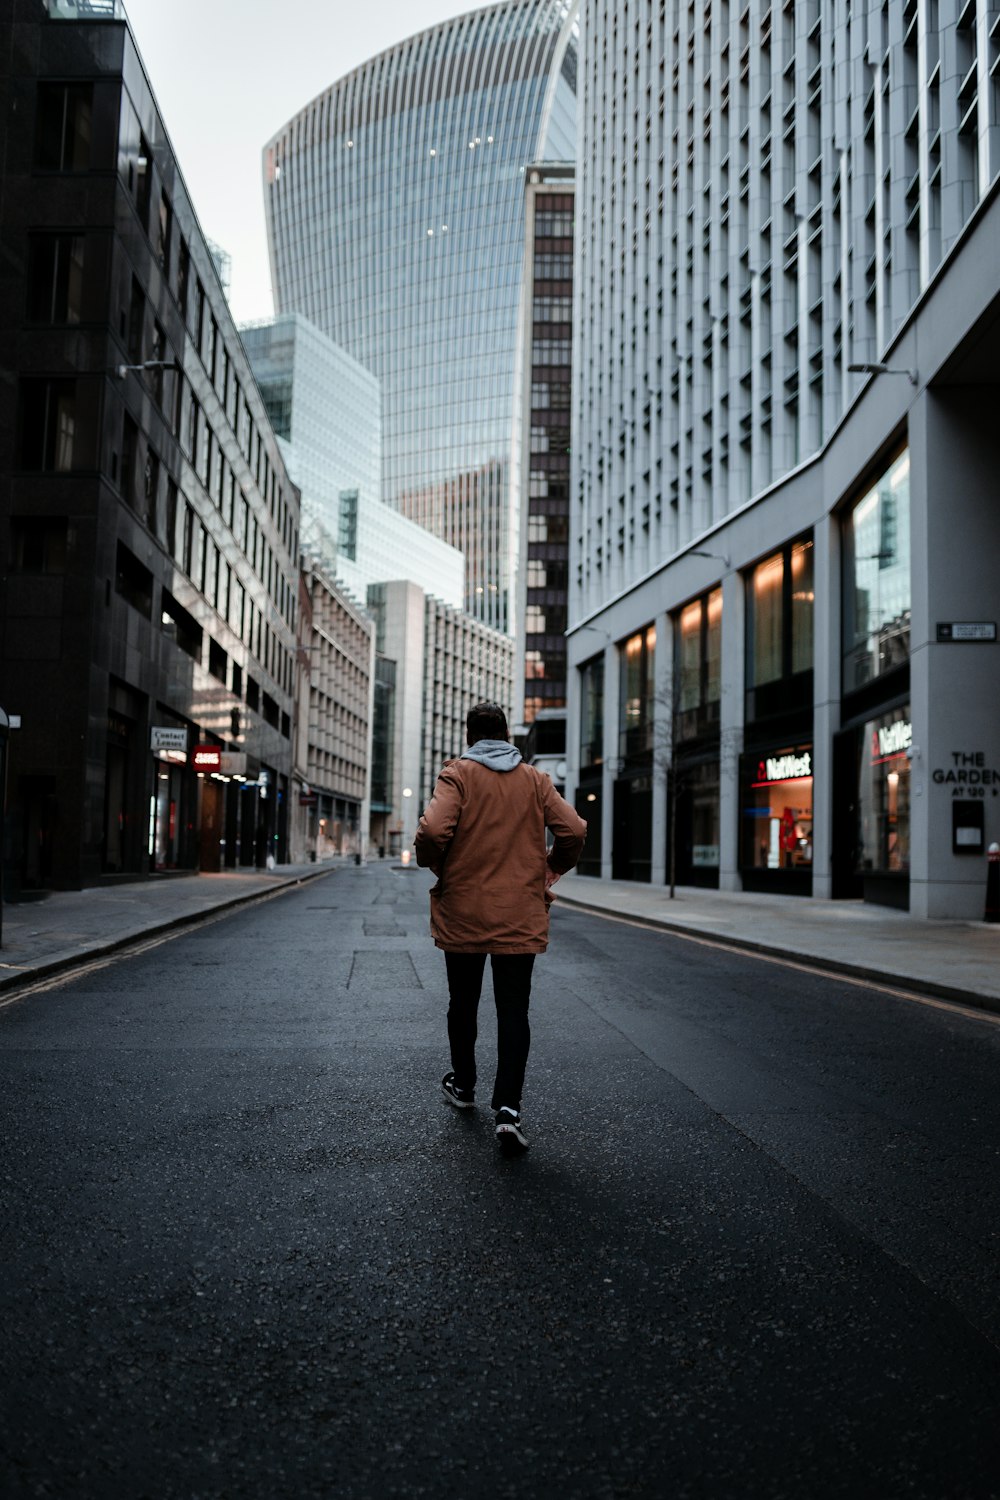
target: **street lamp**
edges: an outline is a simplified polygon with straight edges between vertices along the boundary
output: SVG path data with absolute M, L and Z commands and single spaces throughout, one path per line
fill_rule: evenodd
M 848 364 L 847 368 L 850 373 L 906 375 L 911 385 L 918 386 L 918 371 L 913 369 L 892 368 L 882 362 L 857 362 Z
M 724 567 L 728 569 L 731 565 L 728 557 L 711 551 L 700 549 L 691 549 L 687 555 L 714 559 L 722 561 Z
M 128 372 L 135 371 L 154 370 L 179 371 L 182 367 L 175 361 L 149 360 L 140 363 L 124 364 L 119 364 L 114 367 L 114 373 L 118 379 L 123 379 Z

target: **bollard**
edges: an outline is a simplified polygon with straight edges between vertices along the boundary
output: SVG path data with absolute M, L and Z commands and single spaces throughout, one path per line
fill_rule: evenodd
M 984 921 L 989 922 L 1000 922 L 1000 844 L 994 842 L 989 845 L 988 856 L 988 865 L 987 886 Z

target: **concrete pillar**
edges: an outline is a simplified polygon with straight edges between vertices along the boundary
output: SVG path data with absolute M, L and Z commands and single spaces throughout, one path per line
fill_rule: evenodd
M 619 760 L 619 651 L 613 642 L 605 647 L 604 660 L 604 756 L 602 794 L 602 845 L 601 878 L 609 881 L 612 877 L 613 818 L 614 786 Z
M 742 751 L 745 713 L 745 591 L 742 577 L 738 572 L 727 572 L 723 579 L 722 640 L 722 681 L 720 707 L 720 890 L 737 891 L 742 888 L 739 872 L 740 799 L 739 784 L 739 759 Z
M 832 894 L 833 776 L 833 738 L 840 726 L 841 670 L 841 538 L 839 517 L 827 515 L 816 527 L 814 533 L 814 656 L 813 803 L 813 896 L 829 900 Z
M 654 727 L 651 884 L 663 885 L 667 878 L 667 793 L 671 737 L 670 726 L 674 708 L 673 693 L 674 650 L 672 621 L 669 613 L 661 612 L 655 618 L 656 633 Z
M 911 636 L 911 843 L 910 910 L 916 917 L 982 919 L 987 867 L 985 855 L 952 853 L 952 808 L 955 801 L 982 803 L 986 848 L 1000 833 L 1000 643 L 937 642 L 938 623 L 1000 622 L 1000 509 L 996 502 L 996 477 L 1000 463 L 1000 434 L 995 421 L 1000 388 L 965 386 L 923 393 L 910 412 L 911 567 L 913 584 Z

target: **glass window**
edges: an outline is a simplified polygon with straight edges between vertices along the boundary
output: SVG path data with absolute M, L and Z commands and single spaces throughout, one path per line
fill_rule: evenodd
M 912 741 L 910 709 L 907 705 L 869 721 L 864 727 L 860 759 L 858 808 L 859 828 L 858 868 L 860 872 L 886 872 L 906 874 L 910 866 L 910 784 L 911 764 L 908 754 Z
M 10 522 L 11 548 L 11 571 L 35 573 L 62 574 L 66 568 L 68 529 L 68 518 L 13 516 Z
M 721 647 L 722 589 L 717 588 L 686 606 L 674 618 L 675 644 L 675 672 L 677 676 L 677 713 L 685 714 L 719 703 L 721 691 Z M 692 723 L 681 729 L 682 737 L 685 729 L 694 732 L 697 726 Z
M 626 640 L 620 649 L 620 754 L 624 759 L 651 750 L 654 713 L 656 628 L 650 625 Z
M 20 461 L 24 469 L 65 472 L 79 466 L 77 451 L 78 400 L 76 382 L 72 380 L 54 380 L 32 379 L 22 382 L 21 403 Z
M 846 518 L 844 539 L 843 688 L 848 693 L 908 660 L 910 647 L 911 596 L 909 514 L 909 456 L 905 451 L 876 483 L 853 505 Z
M 41 83 L 38 90 L 35 165 L 39 168 L 62 171 L 86 171 L 91 164 L 93 84 L 53 84 Z
M 580 668 L 581 690 L 581 767 L 600 765 L 603 761 L 604 661 L 603 656 L 598 656 Z
M 782 648 L 782 600 L 784 567 L 782 554 L 778 554 L 760 564 L 753 570 L 751 592 L 752 646 L 750 665 L 750 679 L 752 687 L 779 679 L 783 675 Z
M 813 856 L 812 819 L 813 795 L 812 746 L 800 746 L 759 753 L 744 758 L 742 805 L 742 864 L 744 869 L 777 870 L 811 869 Z
M 85 241 L 83 235 L 40 234 L 29 237 L 28 276 L 28 317 L 33 322 L 52 324 L 64 323 L 75 324 L 81 321 Z

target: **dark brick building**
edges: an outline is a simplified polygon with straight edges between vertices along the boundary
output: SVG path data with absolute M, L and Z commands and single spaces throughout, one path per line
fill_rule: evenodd
M 0 13 L 0 112 L 7 132 L 0 171 L 0 705 L 22 725 L 11 734 L 4 848 L 6 890 L 72 887 L 163 870 L 258 864 L 285 853 L 297 596 L 298 503 L 126 20 L 115 0 L 6 0 Z

